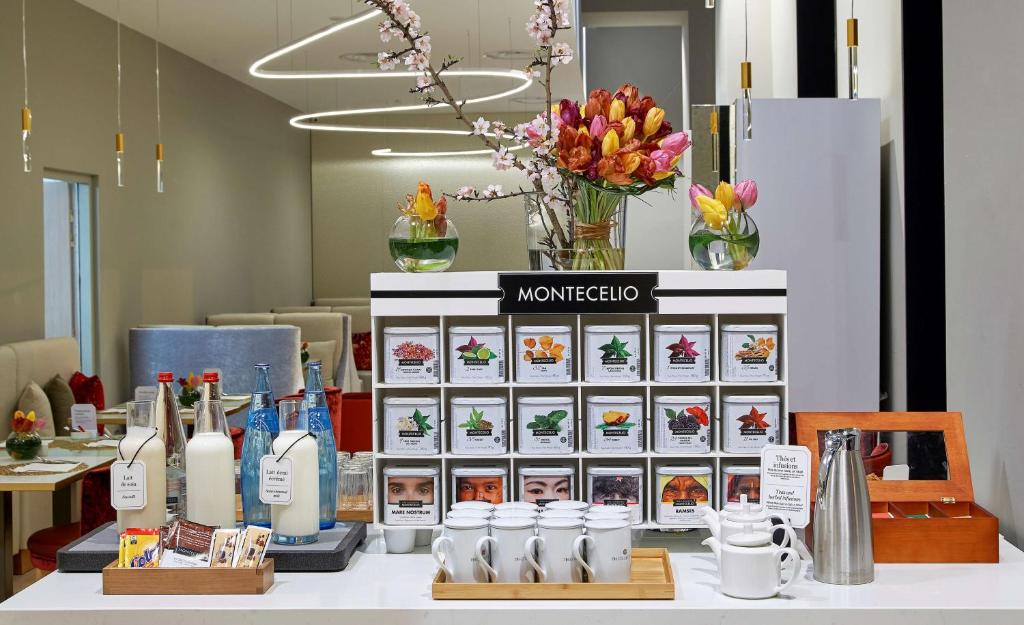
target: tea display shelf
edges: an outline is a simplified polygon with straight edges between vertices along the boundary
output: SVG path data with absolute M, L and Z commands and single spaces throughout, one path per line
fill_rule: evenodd
M 616 310 L 612 304 L 560 313 L 554 305 L 525 313 L 505 305 L 508 294 L 501 287 L 504 273 L 484 272 L 433 274 L 375 274 L 371 276 L 371 322 L 374 365 L 373 397 L 375 468 L 375 524 L 381 525 L 385 490 L 382 472 L 385 465 L 430 465 L 438 468 L 442 512 L 452 504 L 451 468 L 457 465 L 478 466 L 496 464 L 508 470 L 507 497 L 519 500 L 517 468 L 527 465 L 569 465 L 575 469 L 574 497 L 588 500 L 586 468 L 596 465 L 637 466 L 643 468 L 643 520 L 638 529 L 688 529 L 704 525 L 658 524 L 656 518 L 655 467 L 664 464 L 705 465 L 713 469 L 712 505 L 720 509 L 722 470 L 727 463 L 757 464 L 759 452 L 731 453 L 723 450 L 722 399 L 729 394 L 774 394 L 780 396 L 780 443 L 788 441 L 788 333 L 785 271 L 706 272 L 692 271 L 659 271 L 653 293 L 656 304 L 642 312 Z M 735 382 L 720 380 L 719 345 L 722 326 L 729 323 L 774 324 L 778 326 L 778 380 L 763 382 Z M 707 394 L 711 400 L 711 451 L 704 453 L 657 453 L 654 449 L 654 397 L 661 395 Z M 700 382 L 654 382 L 654 325 L 703 323 L 711 327 L 711 380 Z M 517 449 L 519 422 L 515 403 L 520 396 L 572 396 L 574 403 L 574 452 L 561 454 L 524 454 Z M 603 393 L 613 395 L 637 395 L 643 398 L 643 444 L 640 453 L 609 453 L 588 451 L 586 398 Z M 383 454 L 384 429 L 383 400 L 388 396 L 406 397 L 425 396 L 438 400 L 440 452 L 432 455 Z M 572 328 L 572 380 L 568 382 L 519 382 L 516 378 L 516 350 L 515 327 L 519 325 L 560 325 Z M 450 402 L 454 397 L 499 396 L 506 399 L 506 451 L 501 454 L 455 454 L 451 452 Z M 638 325 L 641 329 L 640 378 L 639 382 L 607 382 L 586 380 L 583 336 L 586 325 Z M 385 327 L 431 326 L 440 328 L 439 381 L 434 383 L 384 382 L 383 331 Z M 505 381 L 475 384 L 451 382 L 449 367 L 449 328 L 456 326 L 498 326 L 504 328 Z M 636 272 L 569 273 L 557 277 L 568 285 L 611 278 L 629 283 Z M 551 279 L 545 274 L 529 274 L 530 283 Z

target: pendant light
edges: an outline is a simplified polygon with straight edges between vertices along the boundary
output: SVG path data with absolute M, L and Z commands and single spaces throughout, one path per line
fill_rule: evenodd
M 122 126 L 121 111 L 122 72 L 121 53 L 121 2 L 117 0 L 116 45 L 116 112 L 117 130 L 115 134 L 115 162 L 117 187 L 125 187 L 125 139 Z
M 851 0 L 850 18 L 847 21 L 847 41 L 849 70 L 848 74 L 849 78 L 849 99 L 858 99 L 859 95 L 858 42 L 858 21 L 854 16 L 854 0 Z
M 751 64 L 749 60 L 749 21 L 748 16 L 749 0 L 745 0 L 744 7 L 744 59 L 741 63 L 741 84 L 744 118 L 744 140 L 752 140 L 752 104 L 751 100 L 752 78 Z
M 27 173 L 32 172 L 32 158 L 30 144 L 32 128 L 32 114 L 29 106 L 28 87 L 27 52 L 26 25 L 26 0 L 22 0 L 21 6 L 22 56 L 24 95 L 24 102 L 21 111 L 21 133 L 23 164 L 23 171 Z
M 159 194 L 164 192 L 164 147 L 162 140 L 161 102 L 160 91 L 160 0 L 156 0 L 156 25 L 155 48 L 155 77 L 156 99 L 156 127 L 157 141 L 155 147 L 156 171 L 156 190 Z

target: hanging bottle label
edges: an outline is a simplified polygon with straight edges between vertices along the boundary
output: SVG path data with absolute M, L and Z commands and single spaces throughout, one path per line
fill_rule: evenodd
M 139 510 L 145 508 L 147 501 L 146 476 L 146 465 L 142 462 L 122 461 L 115 461 L 111 466 L 111 506 L 117 510 Z
M 292 501 L 292 462 L 290 458 L 269 454 L 263 456 L 260 461 L 260 487 L 259 496 L 262 503 L 266 504 L 289 505 Z

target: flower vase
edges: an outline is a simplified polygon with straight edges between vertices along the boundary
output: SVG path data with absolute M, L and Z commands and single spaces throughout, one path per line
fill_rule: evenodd
M 36 431 L 30 432 L 11 432 L 6 441 L 6 449 L 8 454 L 15 460 L 31 460 L 37 456 L 42 446 L 42 439 Z
M 569 209 L 546 201 L 538 194 L 524 195 L 527 224 L 527 243 L 531 270 L 552 271 L 595 271 L 624 269 L 625 257 L 626 194 L 602 189 L 583 183 L 572 195 L 572 205 Z
M 759 250 L 760 238 L 756 222 L 744 211 L 730 211 L 725 221 L 717 228 L 712 228 L 700 213 L 694 215 L 694 222 L 689 235 L 689 246 L 692 258 L 704 270 L 741 270 L 747 267 L 756 256 Z
M 394 222 L 389 235 L 389 249 L 396 266 L 403 272 L 415 273 L 438 272 L 447 270 L 455 260 L 459 242 L 458 232 L 453 221 L 449 218 L 444 219 L 438 228 L 437 220 L 425 221 L 416 216 L 402 215 Z

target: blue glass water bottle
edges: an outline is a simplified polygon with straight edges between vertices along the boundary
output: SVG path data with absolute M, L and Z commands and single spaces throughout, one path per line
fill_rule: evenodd
M 335 527 L 337 510 L 337 452 L 330 415 L 323 384 L 320 361 L 309 361 L 305 392 L 305 400 L 308 413 L 310 432 L 317 437 L 319 474 L 320 518 L 320 529 L 329 529 Z
M 263 456 L 272 453 L 272 442 L 278 431 L 278 416 L 275 409 L 275 401 L 270 381 L 269 364 L 256 364 L 255 369 L 255 384 L 248 412 L 241 459 L 241 493 L 244 524 L 271 527 L 271 508 L 269 504 L 261 503 L 259 495 L 259 481 L 260 461 Z

